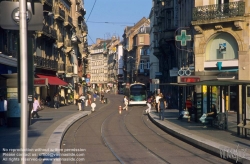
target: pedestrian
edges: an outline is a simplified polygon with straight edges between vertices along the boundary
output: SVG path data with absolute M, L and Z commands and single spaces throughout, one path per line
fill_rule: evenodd
M 47 94 L 46 99 L 47 100 L 45 100 L 48 107 L 50 107 L 51 103 L 51 98 L 49 94 Z
M 159 120 L 164 120 L 164 112 L 167 107 L 167 102 L 165 97 L 162 93 L 158 96 L 160 96 L 159 103 L 158 102 L 159 116 Z
M 188 111 L 188 122 L 190 122 L 190 118 L 192 111 L 192 104 L 191 97 L 192 96 L 188 95 L 186 100 L 185 103 L 185 109 L 183 110 L 178 118 L 178 119 L 182 119 L 184 115 L 183 113 L 185 113 L 185 111 Z
M 92 102 L 92 97 L 90 93 L 88 93 L 88 105 L 90 106 Z
M 159 101 L 160 97 L 161 99 L 160 94 L 156 94 L 158 95 L 155 97 L 155 104 L 156 102 L 155 106 L 156 108 L 155 107 L 157 114 L 159 111 L 158 105 Z
M 104 103 L 104 93 L 102 91 L 101 96 L 101 103 Z
M 206 114 L 205 123 L 213 120 L 216 119 L 217 115 L 217 111 L 216 106 L 215 104 L 212 104 L 211 108 L 211 112 L 210 112 Z M 207 128 L 206 124 L 203 128 Z
M 5 98 L 2 96 L 0 96 L 0 126 L 2 126 L 6 124 L 7 123 L 6 119 L 7 115 L 7 101 L 3 99 Z
M 127 96 L 124 96 L 124 103 L 125 107 L 124 105 L 123 110 L 128 110 L 128 101 Z
M 147 104 L 148 108 L 144 111 L 147 113 L 150 113 L 151 111 L 151 105 L 153 98 L 153 96 L 150 96 L 147 100 Z
M 185 103 L 186 107 L 186 109 L 189 113 L 188 122 L 190 122 L 190 118 L 192 113 L 192 105 L 193 107 L 191 97 L 189 94 L 188 96 Z
M 97 96 L 97 92 L 95 91 L 93 95 L 93 100 L 95 103 Z
M 59 97 L 57 93 L 54 97 L 54 108 L 57 109 L 59 108 Z
M 81 96 L 80 96 L 78 101 L 79 111 L 83 111 L 84 110 L 85 102 L 85 97 L 82 93 Z
M 37 118 L 41 117 L 38 115 L 38 109 L 41 108 L 39 103 L 36 97 L 34 97 L 33 107 L 32 112 L 32 119 L 34 119 L 34 115 L 36 115 L 36 119 Z

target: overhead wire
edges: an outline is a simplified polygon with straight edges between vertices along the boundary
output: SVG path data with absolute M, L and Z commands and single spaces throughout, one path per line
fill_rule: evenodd
M 93 5 L 89 15 L 86 22 L 88 22 L 89 17 L 90 17 L 95 6 L 97 0 L 95 0 L 94 4 Z M 88 35 L 89 37 L 93 43 L 94 45 L 94 42 L 90 36 L 88 33 Z

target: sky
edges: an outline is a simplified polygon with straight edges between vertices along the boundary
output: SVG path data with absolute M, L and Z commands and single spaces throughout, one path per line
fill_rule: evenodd
M 152 7 L 152 0 L 84 0 L 84 7 L 86 11 L 85 20 L 87 24 L 88 28 L 88 44 L 90 45 L 95 43 L 97 38 L 106 39 L 110 39 L 114 35 L 118 37 L 118 35 L 122 41 L 122 35 L 126 26 L 132 26 L 143 18 L 143 17 L 148 18 Z

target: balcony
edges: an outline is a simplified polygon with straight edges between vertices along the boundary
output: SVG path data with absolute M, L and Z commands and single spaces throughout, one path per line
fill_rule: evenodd
M 225 21 L 231 21 L 240 20 L 244 18 L 238 18 L 245 15 L 245 2 L 241 1 L 236 1 L 238 2 L 232 2 L 228 3 L 211 5 L 201 6 L 193 8 L 193 21 L 198 21 L 203 22 L 208 21 L 219 22 L 217 21 L 221 22 L 221 19 L 225 19 Z
M 41 0 L 41 2 L 43 5 L 46 4 L 49 6 L 52 6 L 53 1 L 51 0 Z
M 58 69 L 58 65 L 57 61 L 44 58 L 40 56 L 34 56 L 34 65 L 35 63 L 37 68 L 41 68 L 49 70 L 53 70 L 57 71 Z
M 50 29 L 51 33 L 51 37 L 55 39 L 57 39 L 57 34 L 55 29 L 52 28 Z
M 65 20 L 65 11 L 63 10 L 58 6 L 56 6 L 55 9 L 54 19 L 64 20 L 63 21 Z
M 72 17 L 68 15 L 67 15 L 64 22 L 64 26 L 69 26 L 73 27 Z
M 58 73 L 65 73 L 65 64 L 63 63 L 58 63 Z

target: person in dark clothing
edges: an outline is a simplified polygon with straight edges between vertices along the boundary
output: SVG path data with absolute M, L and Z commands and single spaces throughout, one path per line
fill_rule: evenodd
M 212 121 L 210 120 L 216 119 L 217 115 L 217 111 L 216 106 L 215 104 L 212 104 L 211 108 L 211 112 L 207 113 L 206 116 L 207 116 L 205 120 L 207 122 Z M 207 126 L 202 127 L 205 128 L 207 128 Z
M 46 98 L 46 102 L 48 107 L 50 107 L 51 102 L 51 98 L 49 94 L 48 94 Z

